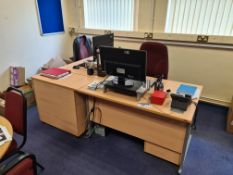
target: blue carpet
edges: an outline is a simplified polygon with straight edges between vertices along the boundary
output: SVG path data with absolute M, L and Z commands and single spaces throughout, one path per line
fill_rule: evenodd
M 176 165 L 150 155 L 143 152 L 143 142 L 140 140 L 122 133 L 109 129 L 106 137 L 102 137 L 95 135 L 91 139 L 78 138 L 39 121 L 37 107 L 33 107 L 28 110 L 28 139 L 23 151 L 34 153 L 41 164 L 45 167 L 45 171 L 40 174 L 45 175 L 130 175 L 171 175 L 176 174 L 178 169 Z M 193 135 L 182 173 L 184 175 L 228 175 L 233 174 L 233 135 L 229 134 L 225 131 L 225 123 L 227 112 L 226 108 L 200 103 L 197 121 L 197 130 L 193 131 Z

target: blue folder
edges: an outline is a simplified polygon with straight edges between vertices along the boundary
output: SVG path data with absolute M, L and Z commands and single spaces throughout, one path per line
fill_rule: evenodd
M 188 94 L 192 96 L 193 97 L 197 89 L 197 87 L 183 84 L 181 84 L 177 90 L 177 93 L 180 94 Z

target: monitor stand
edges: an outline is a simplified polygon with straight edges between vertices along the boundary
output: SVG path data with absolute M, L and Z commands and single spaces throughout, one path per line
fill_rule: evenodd
M 109 89 L 117 92 L 133 96 L 136 96 L 137 94 L 137 92 L 136 91 L 142 86 L 143 82 L 129 79 L 125 79 L 124 77 L 114 77 L 116 78 L 110 81 L 107 81 L 105 84 L 105 90 Z
M 112 80 L 114 85 L 117 86 L 124 86 L 126 88 L 133 87 L 134 83 L 133 80 L 124 78 L 125 77 L 114 77 L 116 78 Z

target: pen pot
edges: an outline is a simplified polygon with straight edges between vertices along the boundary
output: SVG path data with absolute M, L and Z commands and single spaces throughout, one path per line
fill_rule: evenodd
M 86 61 L 85 64 L 85 66 L 87 70 L 87 74 L 89 75 L 93 75 L 94 73 L 94 62 L 92 61 Z

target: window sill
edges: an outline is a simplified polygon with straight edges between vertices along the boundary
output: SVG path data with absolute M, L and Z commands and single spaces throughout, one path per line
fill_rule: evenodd
M 74 28 L 70 28 L 71 34 L 74 35 L 82 34 L 89 35 L 100 35 L 105 34 L 111 32 L 113 32 L 116 40 L 121 41 L 135 42 L 139 42 L 139 43 L 147 41 L 156 42 L 156 41 L 169 45 L 188 47 L 192 47 L 207 48 L 216 49 L 233 50 L 233 37 L 229 36 L 230 37 L 224 36 L 209 36 L 209 40 L 208 43 L 201 43 L 196 41 L 197 39 L 197 35 L 181 34 L 156 33 L 153 33 L 153 34 L 152 38 L 144 38 L 147 33 L 143 32 L 134 32 L 116 31 L 100 30 L 92 29 Z

